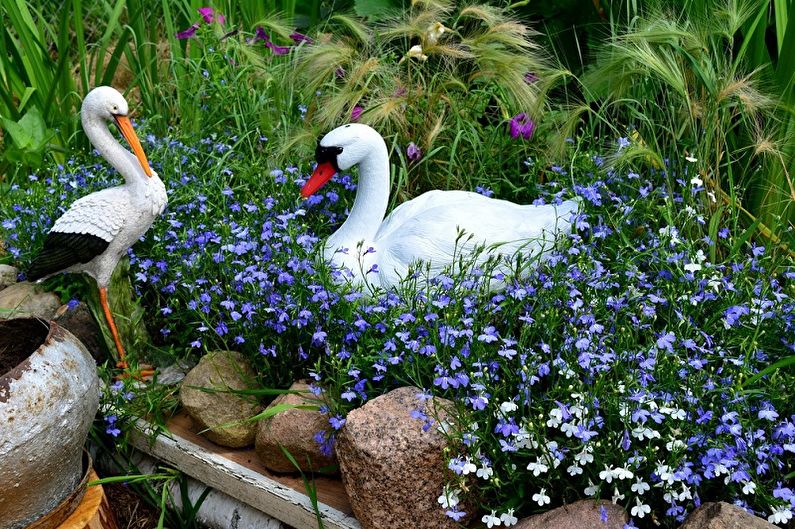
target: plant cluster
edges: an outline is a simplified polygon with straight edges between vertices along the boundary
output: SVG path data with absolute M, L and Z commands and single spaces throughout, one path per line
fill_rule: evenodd
M 234 151 L 240 146 L 209 137 L 190 145 L 146 135 L 145 144 L 159 173 L 169 175 L 170 209 L 130 256 L 135 285 L 150 311 L 148 323 L 160 347 L 184 356 L 218 348 L 240 350 L 258 366 L 265 387 L 286 387 L 297 375 L 309 373 L 328 401 L 329 431 L 317 435 L 329 450 L 347 412 L 395 386 L 411 384 L 456 403 L 458 413 L 444 425 L 418 413 L 415 418 L 450 435 L 450 483 L 438 500 L 452 518 L 461 519 L 465 497 L 474 497 L 485 510 L 484 523 L 509 525 L 516 515 L 594 494 L 624 504 L 640 525 L 653 515 L 669 527 L 704 500 L 729 499 L 776 522 L 785 521 L 793 499 L 786 475 L 793 470 L 786 455 L 795 449 L 792 377 L 784 371 L 765 369 L 795 352 L 795 311 L 790 268 L 780 268 L 777 252 L 748 243 L 748 234 L 704 222 L 701 198 L 706 192 L 698 177 L 652 170 L 639 173 L 608 170 L 599 156 L 575 155 L 568 170 L 578 172 L 577 184 L 569 191 L 553 184 L 540 188 L 539 204 L 574 192 L 585 201 L 575 231 L 528 276 L 500 278 L 509 285 L 499 294 L 488 291 L 489 267 L 422 280 L 422 267 L 396 291 L 355 292 L 334 283 L 335 272 L 316 260 L 317 241 L 342 220 L 356 183 L 347 174 L 306 202 L 298 202 L 298 191 L 307 174 L 295 166 L 263 172 Z M 44 231 L 39 223 L 56 214 L 60 203 L 103 183 L 107 170 L 72 162 L 40 185 L 14 189 L 2 232 L 12 254 L 24 259 Z M 84 178 L 93 172 L 101 177 L 90 183 Z M 623 137 L 615 148 L 632 143 Z

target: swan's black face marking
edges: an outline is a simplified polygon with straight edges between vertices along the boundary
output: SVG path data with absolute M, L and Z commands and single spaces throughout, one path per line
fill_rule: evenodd
M 316 148 L 316 160 L 318 164 L 326 163 L 327 162 L 331 163 L 335 171 L 339 173 L 339 167 L 337 161 L 337 156 L 343 152 L 343 148 L 335 146 L 327 147 L 321 146 L 319 141 Z

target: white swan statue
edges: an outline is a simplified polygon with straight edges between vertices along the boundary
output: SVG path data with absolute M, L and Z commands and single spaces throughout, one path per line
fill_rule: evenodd
M 305 199 L 316 192 L 337 173 L 359 165 L 358 192 L 347 220 L 324 243 L 323 254 L 333 267 L 347 269 L 347 277 L 355 286 L 374 285 L 389 288 L 397 284 L 409 274 L 410 266 L 419 260 L 429 264 L 432 277 L 479 247 L 485 247 L 473 260 L 477 266 L 496 254 L 511 257 L 520 251 L 528 263 L 550 251 L 558 234 L 570 231 L 572 215 L 579 210 L 579 201 L 568 200 L 556 205 L 521 205 L 465 191 L 430 191 L 400 205 L 384 218 L 388 206 L 390 187 L 390 167 L 387 147 L 379 133 L 367 125 L 354 123 L 341 126 L 328 133 L 318 144 L 316 151 L 317 167 L 300 192 Z M 494 272 L 509 273 L 509 265 L 503 261 Z M 502 283 L 498 279 L 489 285 L 493 289 L 502 288 Z

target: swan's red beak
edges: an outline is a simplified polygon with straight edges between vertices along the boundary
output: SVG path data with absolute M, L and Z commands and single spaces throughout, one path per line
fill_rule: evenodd
M 115 115 L 114 117 L 117 125 L 126 140 L 132 149 L 144 172 L 147 176 L 152 177 L 152 173 L 146 156 L 139 140 L 133 128 L 131 121 L 127 116 Z
M 336 170 L 331 162 L 326 162 L 322 163 L 319 163 L 310 178 L 301 189 L 301 193 L 302 197 L 307 198 L 316 192 L 321 188 L 336 174 Z

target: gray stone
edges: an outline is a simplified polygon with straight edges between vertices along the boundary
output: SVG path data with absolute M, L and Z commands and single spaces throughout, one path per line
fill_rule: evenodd
M 176 385 L 182 382 L 195 363 L 184 360 L 178 360 L 177 362 L 164 368 L 158 369 L 157 376 L 157 383 L 165 386 Z
M 0 292 L 0 319 L 10 319 L 24 317 L 37 317 L 51 321 L 61 304 L 58 296 L 50 292 L 44 292 L 39 286 L 29 282 L 22 282 L 11 285 Z
M 545 513 L 521 519 L 514 528 L 519 529 L 622 529 L 629 519 L 628 515 L 622 507 L 605 500 L 597 501 L 591 500 L 583 500 L 551 510 Z M 604 517 L 607 521 L 602 521 Z
M 8 265 L 0 264 L 0 290 L 2 290 L 13 284 L 17 282 L 18 271 L 15 267 Z
M 437 501 L 446 481 L 445 439 L 437 430 L 439 423 L 435 421 L 432 427 L 423 430 L 424 421 L 412 418 L 412 410 L 421 410 L 429 416 L 445 421 L 452 403 L 443 399 L 422 401 L 416 397 L 422 391 L 414 387 L 403 387 L 376 398 L 348 414 L 346 423 L 338 437 L 336 447 L 342 478 L 354 513 L 363 529 L 414 529 L 419 527 L 458 528 L 458 524 L 448 517 Z
M 296 468 L 283 453 L 281 446 L 292 455 L 301 470 L 328 473 L 334 473 L 337 469 L 336 457 L 324 455 L 314 437 L 318 432 L 330 429 L 327 416 L 315 410 L 293 408 L 281 412 L 272 417 L 260 421 L 255 442 L 256 451 L 263 464 L 269 469 L 275 472 L 297 472 Z M 305 382 L 296 382 L 289 389 L 302 392 L 302 394 L 285 394 L 278 397 L 267 407 L 270 408 L 281 404 L 318 406 L 323 403 L 308 391 L 309 387 Z
M 709 502 L 703 504 L 691 513 L 679 529 L 776 529 L 776 526 L 761 518 L 755 516 L 737 506 L 724 502 Z
M 252 389 L 256 387 L 254 370 L 240 353 L 229 351 L 214 351 L 206 354 L 192 370 L 186 375 L 180 388 L 180 400 L 184 408 L 203 431 L 204 436 L 219 445 L 236 448 L 247 446 L 254 442 L 257 426 L 256 422 L 247 421 L 262 409 L 254 397 L 232 394 L 226 390 L 237 390 Z M 199 388 L 214 389 L 218 392 L 208 392 Z

